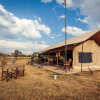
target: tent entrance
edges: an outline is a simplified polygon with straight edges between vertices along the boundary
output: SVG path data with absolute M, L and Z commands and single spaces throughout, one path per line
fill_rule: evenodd
M 72 63 L 73 63 L 73 50 L 68 50 L 67 53 L 67 61 L 71 58 L 72 59 Z M 61 54 L 62 57 L 65 58 L 65 51 L 62 51 Z M 72 66 L 72 64 L 70 65 Z

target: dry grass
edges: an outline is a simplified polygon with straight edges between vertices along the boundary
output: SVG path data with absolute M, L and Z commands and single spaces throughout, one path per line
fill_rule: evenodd
M 87 72 L 79 73 L 80 74 L 68 75 L 58 75 L 57 80 L 53 80 L 53 76 L 52 78 L 53 73 L 47 70 L 42 69 L 42 68 L 40 69 L 36 67 L 27 65 L 25 69 L 25 76 L 23 77 L 21 77 L 16 80 L 15 79 L 11 80 L 8 82 L 4 81 L 0 81 L 0 100 L 100 100 L 100 71 L 95 71 L 93 75 L 91 75 Z M 26 61 L 22 61 L 23 63 Z

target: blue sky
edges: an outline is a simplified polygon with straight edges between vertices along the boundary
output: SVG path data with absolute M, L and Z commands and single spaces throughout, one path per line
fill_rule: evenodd
M 37 51 L 45 48 L 56 43 L 60 42 L 64 40 L 64 13 L 63 0 L 0 0 L 0 52 L 9 53 L 13 52 L 16 49 L 18 49 L 22 51 L 23 53 L 28 54 L 32 53 L 33 51 Z M 100 9 L 100 0 L 67 0 L 67 13 L 68 11 L 69 8 L 69 19 L 67 14 L 67 27 L 68 39 L 72 37 L 80 35 L 88 31 L 93 30 L 94 30 L 100 27 L 100 14 L 98 13 Z M 95 10 L 94 8 L 95 6 Z

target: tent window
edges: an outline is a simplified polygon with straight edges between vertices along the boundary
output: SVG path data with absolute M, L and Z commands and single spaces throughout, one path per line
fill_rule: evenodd
M 82 63 L 91 63 L 92 61 L 92 53 L 86 52 L 87 53 L 81 52 L 79 52 L 79 62 Z

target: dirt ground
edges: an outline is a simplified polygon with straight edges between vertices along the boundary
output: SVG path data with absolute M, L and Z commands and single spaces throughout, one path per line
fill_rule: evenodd
M 58 75 L 56 80 L 53 79 L 53 75 L 54 73 L 48 70 L 46 70 L 43 68 L 39 68 L 35 66 L 26 65 L 25 70 L 25 76 L 23 77 L 19 77 L 17 80 L 13 79 L 7 82 L 5 81 L 1 81 L 0 79 L 0 100 L 100 100 L 100 71 L 95 71 L 92 76 L 89 72 L 84 72 L 76 74 L 68 75 Z M 21 62 L 25 63 L 27 62 L 23 60 L 22 62 L 20 59 Z

